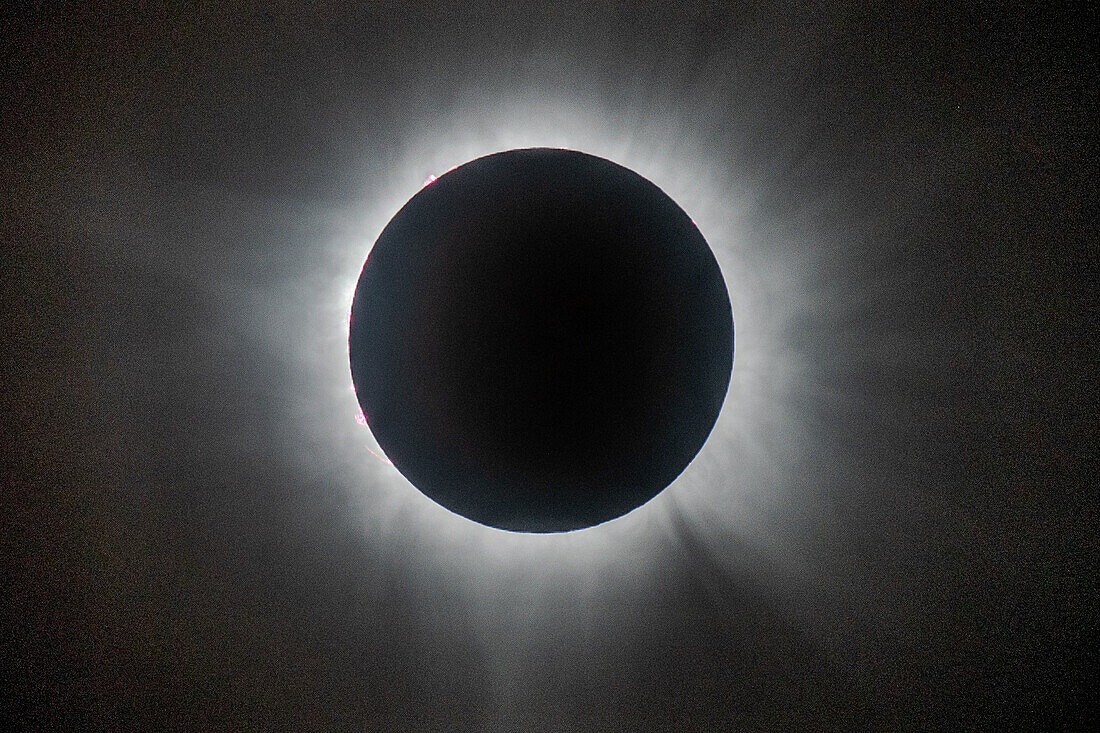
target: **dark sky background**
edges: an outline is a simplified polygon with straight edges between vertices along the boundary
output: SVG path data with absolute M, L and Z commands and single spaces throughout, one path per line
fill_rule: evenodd
M 6 711 L 29 729 L 264 729 L 396 731 L 897 730 L 1091 726 L 1096 618 L 1096 483 L 1086 473 L 1096 377 L 1082 377 L 1093 351 L 1096 56 L 1087 52 L 1097 13 L 1019 12 L 962 2 L 950 13 L 823 4 L 511 3 L 216 3 L 114 13 L 85 5 L 4 11 L 3 136 L 3 589 Z M 356 423 L 341 327 L 361 263 L 382 226 L 428 175 L 495 149 L 538 144 L 573 147 L 609 157 L 653 179 L 698 221 L 730 285 L 737 335 L 733 383 L 711 440 L 683 477 L 650 504 L 604 527 L 551 537 L 512 535 L 474 525 L 433 506 L 369 451 L 370 433 Z

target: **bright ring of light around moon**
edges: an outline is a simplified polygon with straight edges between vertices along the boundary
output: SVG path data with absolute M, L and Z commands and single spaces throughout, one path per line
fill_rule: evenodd
M 561 99 L 539 103 L 519 97 L 489 102 L 474 95 L 475 106 L 451 108 L 405 132 L 395 153 L 356 172 L 364 184 L 358 204 L 317 213 L 329 235 L 320 244 L 321 259 L 302 279 L 299 311 L 288 313 L 299 347 L 287 353 L 320 389 L 310 389 L 289 404 L 289 418 L 341 467 L 349 500 L 359 507 L 350 517 L 365 536 L 380 537 L 422 572 L 456 574 L 476 589 L 496 586 L 502 574 L 536 572 L 545 562 L 592 579 L 602 573 L 644 573 L 661 546 L 653 541 L 677 516 L 688 520 L 705 536 L 734 536 L 766 553 L 781 553 L 767 518 L 782 518 L 794 497 L 777 488 L 772 472 L 783 467 L 769 459 L 806 431 L 786 398 L 803 368 L 780 336 L 804 306 L 804 262 L 771 244 L 776 234 L 803 241 L 810 235 L 793 223 L 767 218 L 750 197 L 752 181 L 704 148 L 675 115 L 654 111 L 648 119 L 624 125 L 622 118 L 595 101 Z M 653 182 L 688 213 L 710 245 L 726 282 L 737 327 L 737 352 L 728 394 L 707 443 L 685 471 L 660 495 L 621 519 L 576 532 L 541 534 L 515 533 L 481 525 L 449 511 L 414 488 L 390 463 L 371 434 L 356 399 L 347 364 L 349 315 L 361 265 L 386 224 L 417 190 L 464 162 L 504 150 L 541 146 L 575 149 L 617 162 Z M 313 305 L 317 293 L 331 294 Z M 809 242 L 800 251 L 814 252 Z

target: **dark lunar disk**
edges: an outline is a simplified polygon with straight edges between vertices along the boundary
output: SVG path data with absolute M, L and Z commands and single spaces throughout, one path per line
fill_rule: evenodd
M 619 517 L 651 499 L 678 476 L 702 447 L 718 416 L 731 375 L 734 330 L 729 299 L 717 262 L 700 232 L 682 209 L 650 181 L 608 160 L 573 151 L 524 148 L 470 161 L 423 188 L 394 216 L 380 236 L 361 272 L 351 313 L 350 360 L 358 399 L 374 436 L 396 468 L 423 493 L 450 510 L 484 524 L 516 531 L 545 532 L 578 529 Z

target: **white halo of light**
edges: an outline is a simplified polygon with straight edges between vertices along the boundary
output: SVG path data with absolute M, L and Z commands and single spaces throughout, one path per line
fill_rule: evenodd
M 767 525 L 776 523 L 789 498 L 774 492 L 775 478 L 763 479 L 777 434 L 791 446 L 798 438 L 779 400 L 800 371 L 798 360 L 770 339 L 797 308 L 798 270 L 768 254 L 750 216 L 744 214 L 750 183 L 712 162 L 706 150 L 694 144 L 675 118 L 655 119 L 629 128 L 594 105 L 500 100 L 422 121 L 410 132 L 388 166 L 365 182 L 359 217 L 342 211 L 332 227 L 337 235 L 318 246 L 323 255 L 316 272 L 306 274 L 291 337 L 299 341 L 300 367 L 311 374 L 310 388 L 300 395 L 294 419 L 313 441 L 338 459 L 344 481 L 361 512 L 362 531 L 382 540 L 425 573 L 443 573 L 479 586 L 547 567 L 590 580 L 610 572 L 621 580 L 644 571 L 659 544 L 652 541 L 655 533 L 672 532 L 686 518 L 705 536 L 735 536 L 734 547 L 756 546 L 792 572 L 798 563 Z M 677 480 L 649 502 L 621 517 L 593 527 L 557 534 L 518 533 L 484 526 L 441 507 L 412 486 L 385 458 L 361 416 L 351 383 L 347 344 L 350 307 L 361 268 L 379 234 L 397 211 L 431 178 L 469 161 L 499 151 L 532 147 L 561 147 L 600 156 L 631 169 L 657 185 L 691 216 L 713 250 L 724 277 L 733 309 L 735 333 L 733 373 L 723 408 L 706 444 Z M 770 437 L 760 433 L 759 426 L 771 424 Z

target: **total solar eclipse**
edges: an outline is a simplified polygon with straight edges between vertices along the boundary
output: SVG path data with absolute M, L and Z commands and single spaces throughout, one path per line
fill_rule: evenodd
M 354 296 L 349 331 L 350 366 L 357 397 L 372 433 L 395 467 L 421 492 L 450 510 L 482 524 L 515 531 L 554 532 L 584 528 L 619 517 L 653 498 L 677 477 L 701 449 L 718 417 L 729 382 L 734 354 L 731 304 L 718 263 L 694 222 L 669 196 L 643 177 L 609 160 L 570 150 L 537 148 L 506 151 L 478 158 L 443 175 L 416 193 L 384 228 L 363 267 Z

